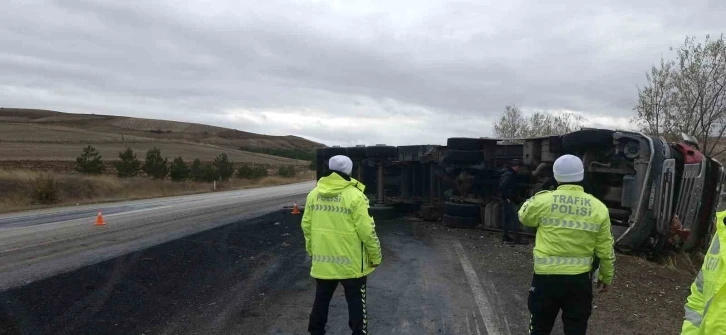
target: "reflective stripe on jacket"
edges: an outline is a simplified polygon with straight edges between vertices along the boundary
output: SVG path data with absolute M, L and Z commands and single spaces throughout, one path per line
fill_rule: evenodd
M 717 212 L 716 219 L 717 231 L 704 258 L 702 267 L 690 288 L 691 293 L 685 305 L 685 315 L 681 335 L 715 335 L 726 334 L 726 251 L 726 226 L 724 222 L 726 211 Z
M 537 228 L 534 252 L 534 273 L 539 274 L 552 274 L 571 275 L 584 273 L 592 270 L 593 254 L 600 259 L 599 279 L 610 285 L 614 274 L 614 241 L 611 231 L 608 209 L 603 203 L 593 196 L 584 192 L 582 186 L 572 185 L 561 185 L 554 191 L 542 191 L 526 201 L 519 210 L 519 219 L 523 225 Z
M 347 180 L 336 173 L 319 179 L 316 187 L 308 194 L 301 224 L 305 239 L 307 252 L 312 258 L 311 276 L 320 279 L 346 279 L 363 277 L 373 272 L 372 264 L 380 264 L 382 259 L 380 243 L 375 230 L 375 222 L 368 212 L 369 206 L 368 199 L 363 193 L 365 186 L 353 178 Z

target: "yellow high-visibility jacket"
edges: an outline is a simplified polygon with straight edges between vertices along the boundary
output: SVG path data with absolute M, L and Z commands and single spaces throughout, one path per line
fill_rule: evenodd
M 721 246 L 726 246 L 726 224 L 724 220 L 726 216 L 726 211 L 717 212 L 716 219 L 717 231 L 706 254 L 702 267 L 690 288 L 691 293 L 685 305 L 685 315 L 681 335 L 717 335 L 726 334 L 726 253 Z
M 363 192 L 366 186 L 352 178 L 348 181 L 336 173 L 319 179 L 316 187 L 308 194 L 301 224 L 305 239 L 307 252 L 312 258 L 311 276 L 320 279 L 345 279 L 358 278 L 369 275 L 374 269 L 373 265 L 379 265 L 382 260 L 381 246 L 375 230 L 375 221 L 369 214 L 369 204 L 368 199 Z
M 589 272 L 592 268 L 594 254 L 600 259 L 599 279 L 610 285 L 614 274 L 614 244 L 608 210 L 604 204 L 593 196 L 585 192 L 581 186 L 573 185 L 561 185 L 554 191 L 543 191 L 528 199 L 521 207 L 518 213 L 520 221 L 523 225 L 537 228 L 534 252 L 534 273 L 539 274 L 574 275 Z

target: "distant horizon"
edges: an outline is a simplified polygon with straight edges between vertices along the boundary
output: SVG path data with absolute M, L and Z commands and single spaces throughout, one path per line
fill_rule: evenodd
M 86 115 L 103 116 L 120 117 L 137 119 L 141 119 L 162 121 L 194 124 L 215 127 L 247 133 L 272 137 L 294 137 L 327 146 L 326 144 L 314 141 L 301 136 L 292 134 L 286 135 L 273 135 L 242 130 L 235 128 L 231 128 L 210 124 L 195 122 L 183 121 L 171 119 L 167 119 L 143 117 L 130 116 L 113 114 L 84 112 L 68 112 L 59 110 L 51 109 L 16 107 L 1 106 L 0 108 L 0 112 L 5 109 L 35 111 L 43 111 L 66 114 L 73 115 Z
M 380 144 L 393 145 L 391 144 L 373 141 L 367 144 L 363 143 L 348 145 L 335 144 L 331 145 L 304 136 L 292 134 L 282 135 L 278 135 L 266 133 L 248 131 L 236 128 L 230 128 L 222 125 L 211 123 L 206 123 L 198 121 L 190 121 L 175 119 L 153 118 L 149 117 L 114 114 L 103 112 L 65 111 L 54 109 L 50 109 L 26 107 L 13 107 L 1 106 L 0 110 L 5 109 L 36 111 L 42 111 L 66 114 L 75 115 L 90 115 L 105 116 L 152 120 L 203 125 L 242 132 L 252 134 L 273 137 L 294 137 L 328 147 L 333 147 L 337 146 L 344 147 L 353 147 L 357 145 L 375 146 Z M 448 137 L 441 139 L 441 143 L 421 143 L 399 144 L 393 146 L 419 146 L 436 145 L 445 146 Z M 506 140 L 518 140 L 516 139 L 510 139 L 498 138 L 491 136 L 458 136 L 454 135 L 453 137 L 463 137 L 487 139 L 495 139 L 499 141 Z M 613 127 L 596 127 L 582 126 L 586 128 L 596 128 L 626 131 L 640 131 L 638 130 L 617 128 Z

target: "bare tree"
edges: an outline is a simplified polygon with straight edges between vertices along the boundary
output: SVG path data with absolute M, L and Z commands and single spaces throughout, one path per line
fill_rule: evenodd
M 537 111 L 532 114 L 528 120 L 528 130 L 527 137 L 532 137 L 556 135 L 560 135 L 581 129 L 584 120 L 582 116 L 571 113 L 554 114 L 541 111 Z
M 704 43 L 696 43 L 694 38 L 687 37 L 683 45 L 676 49 L 676 60 L 668 61 L 661 60 L 660 68 L 653 67 L 650 74 L 646 74 L 647 84 L 638 90 L 638 102 L 634 109 L 637 113 L 636 120 L 644 131 L 654 135 L 661 135 L 674 140 L 682 132 L 696 137 L 704 153 L 710 156 L 716 156 L 726 151 L 726 147 L 719 147 L 722 138 L 726 133 L 726 45 L 723 34 L 714 41 L 707 34 Z
M 674 62 L 661 59 L 660 68 L 652 67 L 650 74 L 646 73 L 647 85 L 643 88 L 638 87 L 638 101 L 635 108 L 637 115 L 634 120 L 641 128 L 644 132 L 658 136 L 671 134 L 675 133 L 674 125 L 676 110 L 675 105 L 677 97 L 673 78 L 674 74 Z
M 515 106 L 506 106 L 505 110 L 499 120 L 494 126 L 494 132 L 496 137 L 506 139 L 526 138 L 533 137 L 553 135 L 559 135 L 577 130 L 582 127 L 583 119 L 581 116 L 571 113 L 554 114 L 541 111 L 536 111 L 527 117 Z
M 515 106 L 506 106 L 504 111 L 499 120 L 494 126 L 494 132 L 496 137 L 509 139 L 525 137 L 525 134 L 529 131 L 527 121 L 519 108 Z

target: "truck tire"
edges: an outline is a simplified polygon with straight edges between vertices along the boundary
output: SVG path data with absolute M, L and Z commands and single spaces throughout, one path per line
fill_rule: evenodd
M 566 134 L 562 136 L 562 144 L 563 148 L 566 153 L 575 152 L 582 148 L 596 147 L 601 148 L 608 148 L 612 146 L 614 141 L 613 137 L 614 131 L 605 129 L 586 129 Z
M 346 148 L 346 155 L 353 160 L 361 160 L 365 158 L 366 158 L 366 147 L 350 147 Z
M 365 147 L 365 153 L 367 158 L 376 158 L 380 159 L 393 158 L 398 158 L 398 148 L 393 146 L 373 146 L 371 147 Z
M 323 157 L 325 160 L 326 165 L 328 160 L 332 157 L 338 155 L 344 155 L 348 154 L 346 148 L 338 147 L 331 147 L 327 148 L 323 148 L 322 151 Z
M 454 228 L 465 228 L 469 229 L 474 228 L 480 223 L 480 217 L 462 217 L 444 214 L 443 217 L 442 222 L 445 227 Z
M 484 156 L 482 151 L 475 151 L 453 150 L 448 150 L 445 155 L 444 160 L 445 162 L 453 164 L 478 164 L 484 161 Z
M 316 180 L 319 180 L 325 173 L 326 168 L 327 166 L 327 162 L 323 154 L 323 148 L 317 148 L 316 151 L 315 161 L 316 163 Z
M 484 141 L 480 139 L 474 138 L 451 138 L 447 139 L 447 149 L 457 150 L 474 151 L 478 150 L 482 150 L 483 148 Z
M 443 213 L 447 215 L 457 216 L 462 217 L 480 217 L 480 206 L 477 204 L 463 203 L 445 202 L 443 207 Z

